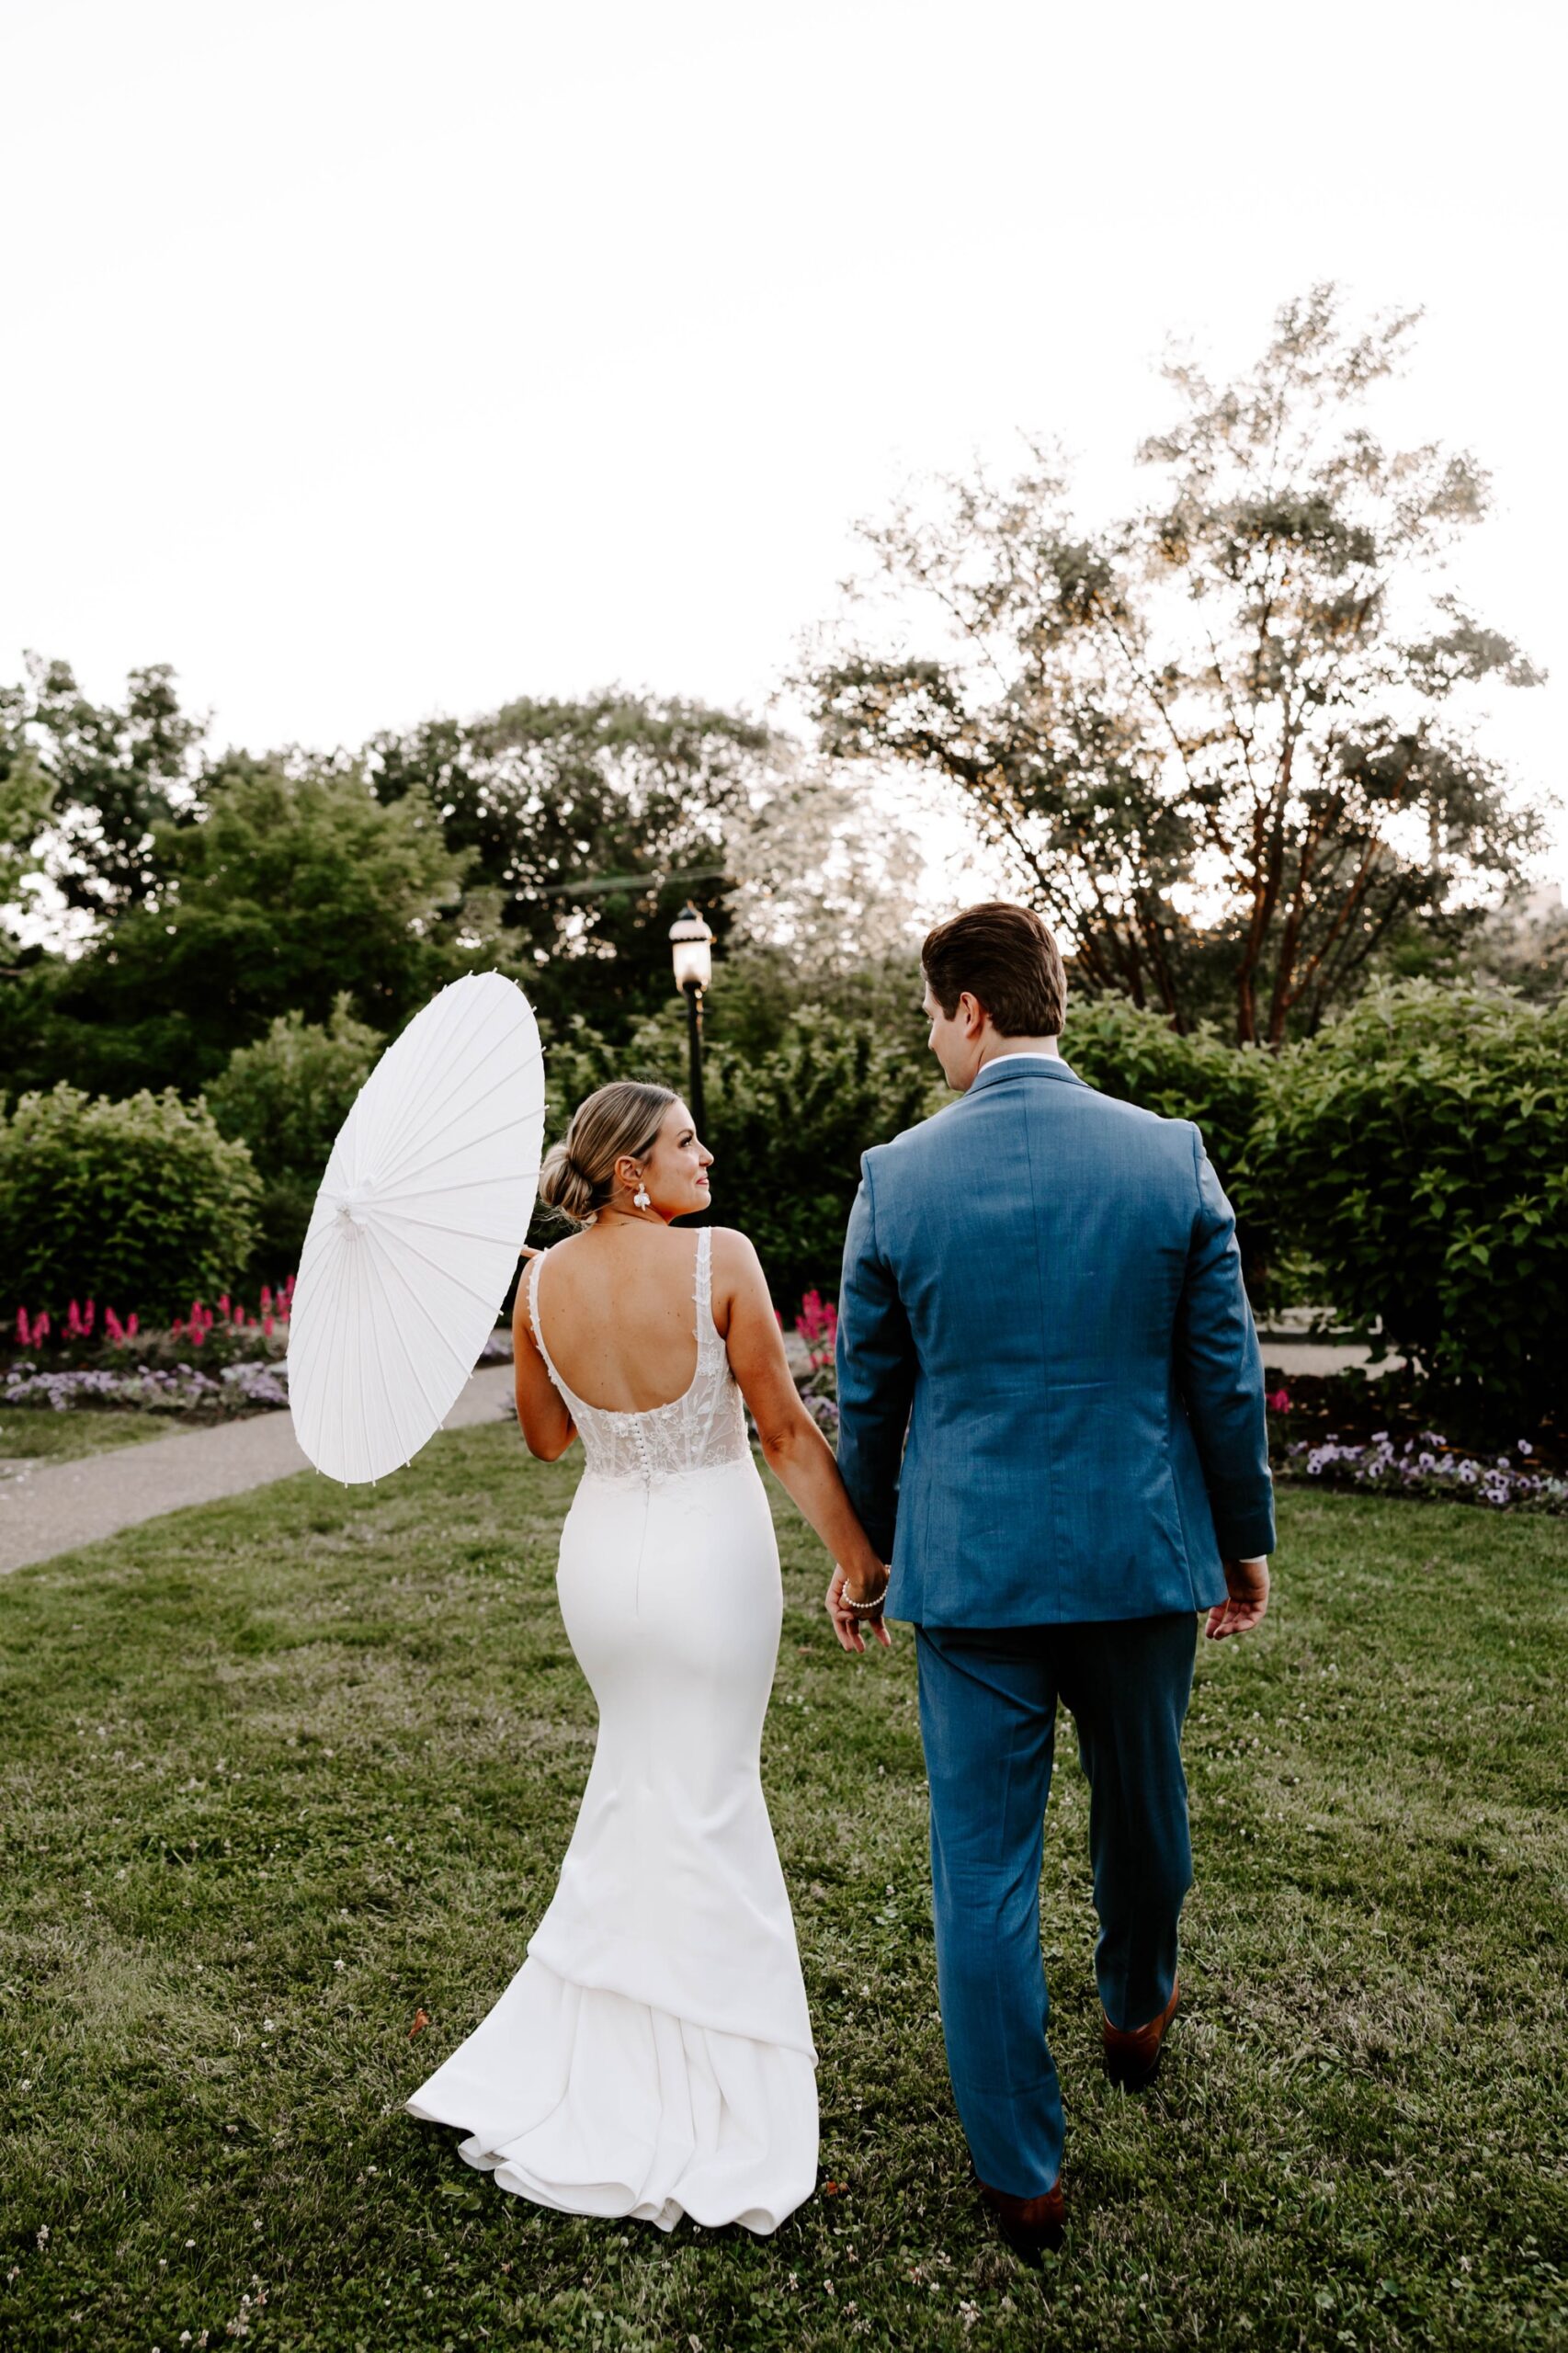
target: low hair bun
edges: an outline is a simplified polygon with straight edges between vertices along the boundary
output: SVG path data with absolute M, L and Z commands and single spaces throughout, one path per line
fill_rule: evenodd
M 581 1225 L 594 1211 L 594 1186 L 574 1160 L 565 1141 L 551 1145 L 541 1165 L 538 1188 L 540 1200 L 575 1225 Z

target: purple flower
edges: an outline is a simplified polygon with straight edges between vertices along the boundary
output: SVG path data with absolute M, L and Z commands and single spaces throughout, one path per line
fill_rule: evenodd
M 1522 1470 L 1511 1471 L 1505 1457 L 1494 1463 L 1450 1453 L 1435 1455 L 1425 1446 L 1417 1454 L 1411 1439 L 1398 1452 L 1383 1432 L 1381 1444 L 1344 1444 L 1333 1436 L 1315 1443 L 1303 1439 L 1285 1446 L 1284 1461 L 1300 1473 L 1335 1485 L 1389 1490 L 1412 1495 L 1460 1494 L 1501 1510 L 1528 1499 L 1549 1510 L 1562 1512 L 1568 1505 L 1568 1479 L 1534 1476 Z

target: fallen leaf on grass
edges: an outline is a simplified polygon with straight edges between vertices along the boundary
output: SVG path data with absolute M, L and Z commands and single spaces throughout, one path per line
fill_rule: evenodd
M 430 2022 L 428 2015 L 422 2007 L 416 2010 L 413 2022 L 408 2031 L 410 2040 Z

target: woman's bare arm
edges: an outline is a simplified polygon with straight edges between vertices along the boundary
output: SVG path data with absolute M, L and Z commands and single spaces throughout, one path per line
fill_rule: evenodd
M 513 1334 L 517 1413 L 525 1440 L 532 1456 L 546 1461 L 559 1460 L 576 1434 L 569 1411 L 550 1377 L 532 1330 L 528 1310 L 528 1275 L 526 1267 L 517 1287 L 513 1317 Z M 523 1256 L 527 1262 L 540 1254 L 524 1246 Z
M 716 1229 L 713 1239 L 715 1302 L 728 1313 L 725 1335 L 731 1365 L 756 1423 L 764 1456 L 844 1574 L 849 1597 L 859 1601 L 878 1594 L 885 1582 L 885 1570 L 867 1538 L 842 1483 L 832 1451 L 801 1401 L 790 1369 L 763 1271 L 752 1243 L 737 1231 Z

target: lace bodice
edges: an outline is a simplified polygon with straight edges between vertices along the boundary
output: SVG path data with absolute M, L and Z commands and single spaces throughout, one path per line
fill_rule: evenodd
M 694 1290 L 698 1356 L 693 1380 L 682 1397 L 643 1412 L 594 1407 L 576 1396 L 563 1381 L 552 1358 L 539 1313 L 539 1276 L 546 1252 L 529 1262 L 528 1307 L 532 1329 L 551 1379 L 569 1408 L 583 1443 L 587 1473 L 598 1478 L 648 1484 L 749 1458 L 744 1404 L 727 1358 L 725 1346 L 713 1323 L 711 1304 L 711 1229 L 698 1232 Z

